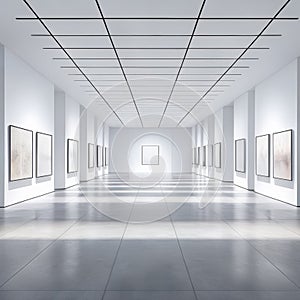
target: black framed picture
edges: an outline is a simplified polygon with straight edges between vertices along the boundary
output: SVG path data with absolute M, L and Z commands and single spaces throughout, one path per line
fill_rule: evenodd
M 214 145 L 214 164 L 215 168 L 221 168 L 221 143 L 219 142 Z
M 94 168 L 94 144 L 90 143 L 88 143 L 88 168 Z
M 48 177 L 53 175 L 53 136 L 49 134 L 38 132 L 36 134 L 36 176 L 37 178 L 44 177 Z
M 273 177 L 276 179 L 280 179 L 289 181 L 293 181 L 292 172 L 292 146 L 293 132 L 291 129 L 289 130 L 273 133 Z
M 79 142 L 77 140 L 69 139 L 67 141 L 67 173 L 73 173 L 78 172 L 78 146 Z
M 103 156 L 102 151 L 102 147 L 99 145 L 97 145 L 97 166 L 99 169 L 102 165 L 102 154 Z
M 270 176 L 270 134 L 266 134 L 264 135 L 256 136 L 256 156 L 255 160 L 256 168 L 256 174 L 257 176 L 268 177 Z
M 9 181 L 16 181 L 28 179 L 33 179 L 33 131 L 16 126 L 10 125 L 9 128 Z
M 142 145 L 141 148 L 141 164 L 144 165 L 159 165 L 159 155 L 160 148 L 159 150 L 159 145 Z
M 236 172 L 245 173 L 246 171 L 246 139 L 242 138 L 242 139 L 235 140 L 235 170 Z

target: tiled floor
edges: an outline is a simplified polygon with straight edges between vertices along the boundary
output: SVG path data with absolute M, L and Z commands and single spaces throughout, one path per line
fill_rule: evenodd
M 122 178 L 112 175 L 86 183 L 81 186 L 58 192 L 5 209 L 0 210 L 0 299 L 103 299 L 108 300 L 173 299 L 229 300 L 242 299 L 300 299 L 300 209 L 288 205 L 239 188 L 227 183 L 222 183 L 187 173 L 180 178 L 174 175 L 157 184 L 141 181 L 123 173 Z

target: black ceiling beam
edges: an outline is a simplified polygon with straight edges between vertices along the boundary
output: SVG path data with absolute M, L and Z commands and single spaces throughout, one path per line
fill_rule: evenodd
M 192 35 L 188 34 L 111 34 L 111 37 L 189 37 Z M 258 36 L 255 34 L 194 34 L 194 37 L 235 37 L 233 38 L 240 37 L 254 37 Z M 108 35 L 106 34 L 56 34 L 55 37 L 90 37 L 108 37 Z M 283 35 L 281 34 L 264 34 L 260 37 L 280 37 Z M 52 37 L 48 34 L 31 34 L 32 37 Z
M 116 47 L 116 50 L 186 50 L 186 48 L 182 47 Z M 243 50 L 247 48 L 245 47 L 191 47 L 188 49 L 193 50 Z M 110 47 L 64 47 L 65 50 L 112 50 L 112 48 Z M 271 48 L 267 47 L 254 47 L 250 49 L 253 50 L 268 50 Z M 43 47 L 43 50 L 61 50 L 61 48 L 57 47 Z
M 142 119 L 136 102 L 130 86 L 125 72 L 122 65 L 121 61 L 114 43 L 112 38 L 105 18 L 104 17 L 100 4 L 98 1 L 99 0 L 95 0 L 95 3 L 100 14 L 105 28 L 109 38 L 110 42 L 112 46 L 117 59 L 124 77 L 130 93 L 132 97 L 133 103 L 137 112 L 139 119 L 141 123 L 142 127 L 144 127 Z
M 201 16 L 204 9 L 205 3 L 206 5 L 206 0 L 203 0 L 202 4 L 201 4 L 199 13 L 193 28 L 188 44 L 185 50 L 185 52 L 181 62 L 181 64 L 178 70 L 176 77 L 166 104 L 163 111 L 162 115 L 159 122 L 158 127 L 160 127 L 164 117 L 171 98 L 175 88 L 176 84 L 176 82 L 178 79 L 183 66 L 186 58 L 193 39 L 195 33 Z
M 89 21 L 90 20 L 152 20 L 150 21 L 157 20 L 167 20 L 165 21 L 174 20 L 188 20 L 195 21 L 199 18 L 195 17 L 106 17 L 103 16 L 99 17 L 38 17 L 17 17 L 16 20 L 23 21 L 47 20 L 56 21 L 72 21 L 81 20 L 79 21 L 85 20 Z M 280 20 L 298 20 L 298 17 L 279 17 L 275 18 L 269 17 L 202 17 L 201 20 L 223 20 L 223 21 L 227 20 L 231 21 L 232 20 L 241 21 L 245 20 L 246 21 L 254 21 L 261 20 L 265 21 L 265 20 L 269 21 Z
M 230 70 L 242 57 L 248 50 L 246 48 L 240 55 L 240 56 L 236 58 L 236 59 L 231 65 L 224 73 L 212 86 L 205 94 L 205 95 L 200 98 L 192 107 L 180 120 L 177 125 L 178 127 L 183 121 L 194 109 L 203 99 L 206 95 L 212 91 L 212 90 L 218 83 Z M 277 12 L 274 16 L 263 28 L 255 38 L 248 46 L 249 47 L 246 47 L 250 49 L 260 37 L 270 26 L 273 22 L 278 16 L 286 7 L 290 2 L 292 0 L 287 0 L 284 4 Z
M 124 69 L 178 69 L 178 66 L 123 66 Z M 215 69 L 228 68 L 228 66 L 183 66 L 182 69 Z M 80 66 L 80 68 L 85 69 L 119 69 L 119 66 Z M 247 66 L 235 66 L 232 68 L 237 69 L 247 69 L 251 67 Z M 66 69 L 76 69 L 76 67 L 74 66 L 62 66 L 59 68 Z
M 124 57 L 120 58 L 119 56 L 119 60 L 182 60 L 182 58 L 178 57 L 165 57 L 167 58 L 159 57 Z M 194 58 L 188 57 L 190 58 L 185 58 L 185 60 L 234 60 L 237 58 L 233 57 L 202 57 Z M 71 59 L 76 60 L 118 60 L 117 58 L 99 57 L 74 57 Z M 68 60 L 71 58 L 67 57 L 54 57 L 53 60 Z M 242 58 L 239 60 L 259 60 L 259 58 L 257 57 L 250 57 L 246 58 Z
M 51 31 L 50 30 L 44 22 L 38 15 L 29 3 L 25 0 L 23 0 L 23 1 L 29 9 L 36 17 L 36 18 L 44 28 L 57 44 L 64 52 L 68 59 L 72 61 L 72 63 L 76 66 L 79 71 L 85 78 L 90 84 L 101 98 L 105 103 L 118 119 L 121 123 L 124 127 L 125 125 L 121 119 L 108 102 L 102 95 L 94 85 L 85 74 L 66 50 L 64 50 L 64 48 L 61 43 L 57 40 L 57 38 L 53 36 Z

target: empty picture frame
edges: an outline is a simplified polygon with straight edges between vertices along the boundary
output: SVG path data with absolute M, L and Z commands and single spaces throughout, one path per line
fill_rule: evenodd
M 108 149 L 109 148 L 105 147 L 105 166 L 108 166 L 108 158 L 109 152 L 108 154 Z
M 53 138 L 52 135 L 38 132 L 36 134 L 36 178 L 52 176 L 52 155 L 53 151 L 52 146 L 52 142 Z
M 270 136 L 271 135 L 267 134 L 266 135 L 256 136 L 256 175 L 258 176 L 269 177 L 270 175 Z
M 94 144 L 90 143 L 88 143 L 88 168 L 94 168 Z
M 9 181 L 15 181 L 29 179 L 33 179 L 33 131 L 14 126 L 10 125 L 9 128 Z
M 208 167 L 212 167 L 213 165 L 213 159 L 214 161 L 213 154 L 213 145 L 208 145 L 207 148 L 208 157 L 207 158 L 207 163 Z
M 103 154 L 102 147 L 98 145 L 97 146 L 97 166 L 99 169 L 102 165 L 102 158 Z
M 215 168 L 221 168 L 221 143 L 216 143 L 214 146 L 214 164 Z
M 285 180 L 292 181 L 292 130 L 285 130 L 287 131 L 278 132 L 273 134 L 273 177 L 277 179 L 281 179 Z
M 204 146 L 200 148 L 200 165 L 204 167 L 206 166 L 206 151 L 207 147 L 205 146 Z
M 141 150 L 141 164 L 144 165 L 159 165 L 159 145 L 142 145 Z
M 78 172 L 78 142 L 77 140 L 69 139 L 67 141 L 67 173 L 73 173 Z
M 244 139 L 239 139 L 235 141 L 235 170 L 236 172 L 245 173 L 246 171 L 246 139 L 242 138 Z

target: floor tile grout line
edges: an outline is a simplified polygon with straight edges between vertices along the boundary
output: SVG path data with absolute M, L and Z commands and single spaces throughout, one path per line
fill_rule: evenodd
M 36 259 L 47 250 L 52 246 L 58 241 L 59 241 L 62 236 L 70 229 L 79 222 L 82 217 L 74 221 L 73 222 L 66 230 L 55 239 L 51 242 L 44 248 L 32 258 L 24 265 L 20 268 L 1 285 L 0 286 L 0 291 L 4 285 L 5 285 L 28 266 Z
M 263 257 L 276 269 L 289 281 L 299 290 L 300 288 L 300 286 L 299 286 L 292 280 L 279 268 L 265 255 L 258 249 L 247 239 L 241 234 L 240 234 L 238 230 L 237 230 L 228 223 L 229 222 L 223 221 L 242 238 L 240 239 L 248 243 L 251 247 L 253 249 Z
M 182 248 L 180 242 L 178 238 L 177 232 L 174 224 L 173 221 L 170 210 L 168 204 L 164 198 L 164 201 L 166 205 L 169 215 L 170 221 L 174 231 L 174 233 L 176 237 L 176 241 L 180 251 L 185 267 L 190 283 L 192 287 L 193 292 L 195 299 L 196 300 L 198 299 L 194 284 L 193 284 L 190 272 L 188 268 L 186 260 L 184 256 Z
M 108 290 L 108 286 L 111 279 L 112 273 L 118 257 L 120 249 L 124 239 L 130 220 L 135 204 L 137 198 L 139 193 L 139 189 L 137 192 L 129 214 L 128 219 L 125 226 L 122 236 L 120 240 L 112 266 L 106 283 L 104 289 L 103 296 L 102 294 L 101 300 L 104 300 L 106 293 Z

